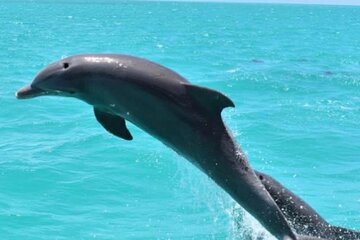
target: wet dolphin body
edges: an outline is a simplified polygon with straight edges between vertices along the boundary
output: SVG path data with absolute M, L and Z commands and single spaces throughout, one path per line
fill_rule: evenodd
M 317 237 L 325 238 L 331 240 L 360 240 L 360 232 L 336 226 L 331 225 L 323 218 L 308 204 L 273 178 L 259 171 L 255 171 L 257 175 L 265 187 L 277 204 L 287 219 L 293 229 L 299 234 L 307 235 Z
M 78 98 L 93 106 L 96 118 L 107 131 L 123 139 L 131 140 L 132 136 L 126 127 L 125 120 L 129 121 L 155 137 L 197 166 L 233 197 L 236 201 L 258 220 L 268 231 L 279 239 L 311 239 L 311 237 L 297 236 L 293 232 L 282 213 L 250 166 L 246 158 L 222 121 L 221 112 L 225 107 L 234 107 L 233 102 L 221 93 L 210 89 L 190 84 L 187 80 L 171 70 L 155 63 L 139 58 L 124 55 L 102 54 L 84 54 L 63 59 L 48 66 L 39 73 L 31 84 L 19 90 L 16 94 L 17 98 L 22 99 L 45 95 L 57 95 Z

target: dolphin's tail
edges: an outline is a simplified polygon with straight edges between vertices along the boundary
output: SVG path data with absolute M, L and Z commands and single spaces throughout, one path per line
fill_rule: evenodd
M 309 205 L 299 197 L 286 188 L 273 178 L 263 173 L 256 171 L 257 176 L 261 181 L 268 192 L 281 210 L 284 215 L 291 226 L 299 236 L 298 235 L 299 240 L 323 239 L 330 240 L 360 240 L 360 232 L 344 228 L 331 225 L 324 219 Z
M 329 226 L 329 230 L 334 237 L 334 239 L 349 240 L 359 240 L 360 238 L 360 232 L 349 229 L 344 228 L 336 226 Z
M 344 228 L 341 227 L 328 225 L 326 230 L 324 232 L 320 232 L 321 230 L 316 234 L 311 233 L 312 236 L 298 235 L 297 234 L 298 240 L 360 240 L 360 232 L 357 231 Z

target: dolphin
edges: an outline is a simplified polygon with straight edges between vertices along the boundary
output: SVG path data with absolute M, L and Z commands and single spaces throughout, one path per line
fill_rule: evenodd
M 266 174 L 258 171 L 255 172 L 265 187 L 277 204 L 293 229 L 294 229 L 296 233 L 316 237 L 325 238 L 331 240 L 360 240 L 360 232 L 336 226 L 330 224 L 308 204 L 303 200 L 285 187 L 273 178 Z
M 254 171 L 250 166 L 247 158 L 223 122 L 221 116 L 221 111 L 227 107 L 235 107 L 234 103 L 227 97 L 221 93 L 211 89 L 194 85 L 175 72 L 165 67 L 150 61 L 132 56 L 112 54 L 83 54 L 69 57 L 50 64 L 37 75 L 31 84 L 20 89 L 16 93 L 17 99 L 25 99 L 40 96 L 61 96 L 78 98 L 93 106 L 96 119 L 109 133 L 128 141 L 133 138 L 126 126 L 126 120 L 147 132 L 190 161 L 199 168 L 236 200 L 240 205 L 252 215 L 273 235 L 278 239 L 285 240 L 319 239 L 311 237 L 296 235 L 291 228 L 283 214 Z

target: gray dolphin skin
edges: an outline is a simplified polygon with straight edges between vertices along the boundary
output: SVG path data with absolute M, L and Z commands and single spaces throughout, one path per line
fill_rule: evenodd
M 206 88 L 190 84 L 187 80 L 170 69 L 144 59 L 125 55 L 107 54 L 84 54 L 66 58 L 49 65 L 38 74 L 31 84 L 17 91 L 16 95 L 18 99 L 24 99 L 47 95 L 74 97 L 84 101 L 93 106 L 96 119 L 109 132 L 126 140 L 132 140 L 132 135 L 126 127 L 125 121 L 131 122 L 156 138 L 189 160 L 211 178 L 238 202 L 245 209 L 251 214 L 273 235 L 278 239 L 285 240 L 301 240 L 320 239 L 309 236 L 296 235 L 289 225 L 285 216 L 250 166 L 246 157 L 222 121 L 221 112 L 225 107 L 234 107 L 233 102 L 227 97 L 219 92 Z
M 265 187 L 277 204 L 287 219 L 291 226 L 297 234 L 309 235 L 309 236 L 325 238 L 331 240 L 353 240 L 360 239 L 360 232 L 331 225 L 324 219 L 308 204 L 274 179 L 266 174 L 256 171 L 255 172 Z

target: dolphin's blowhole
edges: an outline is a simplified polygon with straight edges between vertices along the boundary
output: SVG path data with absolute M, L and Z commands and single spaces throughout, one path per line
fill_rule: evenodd
M 65 62 L 63 64 L 63 68 L 66 69 L 69 67 L 69 63 Z

